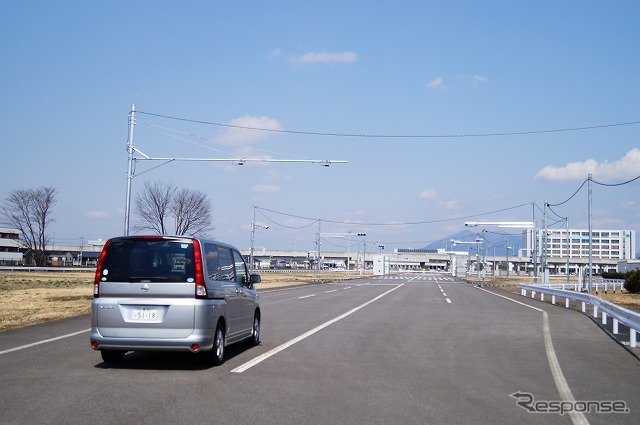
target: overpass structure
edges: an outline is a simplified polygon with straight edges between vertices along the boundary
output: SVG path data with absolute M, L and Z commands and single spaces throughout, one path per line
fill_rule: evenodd
M 476 274 L 479 266 L 481 273 L 488 275 L 510 274 L 524 276 L 533 274 L 534 265 L 531 259 L 520 255 L 506 256 L 482 255 L 478 256 L 467 251 L 425 250 L 400 250 L 385 252 L 338 252 L 322 251 L 319 259 L 315 251 L 284 250 L 269 250 L 264 248 L 254 251 L 255 270 L 278 269 L 315 269 L 319 261 L 322 269 L 347 270 L 373 270 L 376 260 L 383 261 L 387 266 L 388 272 L 415 271 L 445 271 L 457 276 Z M 48 261 L 51 266 L 94 266 L 101 251 L 105 240 L 89 241 L 83 245 L 68 245 L 56 244 L 47 247 Z M 567 257 L 547 256 L 547 266 L 551 275 L 567 275 Z M 593 258 L 593 274 L 600 274 L 604 272 L 615 271 L 620 259 L 611 259 Z M 569 275 L 576 275 L 588 269 L 589 257 L 570 257 L 569 266 Z M 16 252 L 14 257 L 0 261 L 4 265 L 15 265 L 24 264 L 24 252 Z M 240 249 L 247 260 L 250 254 L 250 249 Z
M 381 260 L 387 263 L 389 272 L 410 271 L 445 271 L 457 276 L 462 276 L 476 273 L 479 266 L 482 273 L 491 275 L 508 274 L 524 276 L 533 274 L 534 263 L 530 258 L 518 256 L 477 256 L 468 252 L 439 250 L 419 250 L 417 251 L 399 251 L 375 253 L 369 252 L 322 252 L 320 260 L 323 269 L 357 270 L 364 269 L 373 269 L 376 260 Z M 312 269 L 318 263 L 314 252 L 304 251 L 270 250 L 263 249 L 254 251 L 255 269 Z M 552 275 L 567 275 L 567 257 L 547 257 L 547 266 Z M 618 259 L 593 259 L 594 274 L 599 274 L 603 272 L 616 271 Z M 587 267 L 589 262 L 589 258 L 571 258 L 569 265 L 569 274 L 576 275 Z M 250 250 L 241 250 L 243 255 L 248 256 Z

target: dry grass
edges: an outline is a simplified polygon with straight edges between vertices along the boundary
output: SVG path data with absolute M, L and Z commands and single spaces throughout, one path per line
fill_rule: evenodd
M 0 271 L 0 331 L 6 330 L 63 318 L 89 313 L 91 308 L 93 281 L 93 272 L 34 272 Z M 262 275 L 262 282 L 258 285 L 261 290 L 317 282 L 313 272 L 307 273 L 266 273 Z M 631 294 L 619 291 L 615 293 L 598 293 L 601 297 L 631 310 L 640 311 L 640 294 Z M 492 277 L 484 282 L 499 285 L 502 289 L 519 294 L 519 285 L 527 280 L 519 278 Z M 330 281 L 349 278 L 357 278 L 355 274 L 349 275 L 333 272 L 322 272 L 321 281 Z
M 601 291 L 596 294 L 599 297 L 628 309 L 640 312 L 640 294 L 632 294 L 623 289 L 622 291 L 619 290 L 614 293 L 609 290 L 607 294 Z M 520 292 L 519 285 L 528 281 L 529 278 L 499 277 L 486 278 L 485 282 L 488 283 L 498 285 L 503 289 L 510 292 L 519 294 Z M 566 278 L 557 279 L 551 278 L 551 282 L 562 283 Z
M 84 272 L 67 272 L 63 273 L 51 272 L 2 272 L 0 274 L 0 331 L 67 317 L 88 313 L 91 305 L 93 274 Z
M 89 313 L 91 309 L 91 305 L 94 275 L 90 272 L 44 272 L 0 271 L 0 331 L 12 329 L 53 320 Z M 260 290 L 308 283 L 315 281 L 314 275 L 311 273 L 269 274 L 262 275 L 262 281 L 259 285 Z M 344 275 L 332 274 L 322 273 L 322 280 L 335 279 Z

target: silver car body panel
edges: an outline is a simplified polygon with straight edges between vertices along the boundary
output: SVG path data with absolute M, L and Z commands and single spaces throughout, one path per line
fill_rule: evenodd
M 92 300 L 92 322 L 91 341 L 97 343 L 99 349 L 107 349 L 131 351 L 144 350 L 189 350 L 193 351 L 210 350 L 213 345 L 213 336 L 220 319 L 225 322 L 225 345 L 251 337 L 255 311 L 259 309 L 258 294 L 251 285 L 237 283 L 239 279 L 228 280 L 236 275 L 232 269 L 225 274 L 209 272 L 203 259 L 204 277 L 208 298 L 196 298 L 195 280 L 189 275 L 185 281 L 160 281 L 153 272 L 148 272 L 148 277 L 126 281 L 108 281 L 116 272 L 106 273 L 99 285 L 99 296 Z M 213 241 L 206 241 L 207 250 L 218 248 L 235 251 L 234 255 L 240 255 L 235 248 Z M 168 243 L 180 243 L 182 247 L 189 242 L 189 238 L 162 238 Z M 201 258 L 206 258 L 205 242 L 201 241 Z M 236 274 L 248 273 L 243 261 L 234 267 L 245 267 Z M 136 243 L 133 236 L 124 242 Z M 161 260 L 155 260 L 154 267 L 160 265 Z M 193 344 L 197 344 L 198 350 L 193 350 Z M 189 263 L 192 259 L 187 256 L 185 261 Z M 156 249 L 166 249 L 166 244 Z M 227 280 L 211 280 L 212 277 Z M 113 269 L 121 266 L 118 262 Z M 171 270 L 165 272 L 170 275 Z

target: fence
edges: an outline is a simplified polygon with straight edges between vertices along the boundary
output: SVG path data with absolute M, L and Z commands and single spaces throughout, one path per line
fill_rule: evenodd
M 582 312 L 586 314 L 586 304 L 593 306 L 593 317 L 597 319 L 600 311 L 603 326 L 607 324 L 608 317 L 611 317 L 613 321 L 613 334 L 618 336 L 620 323 L 628 327 L 630 336 L 629 346 L 633 348 L 637 348 L 637 332 L 640 331 L 640 313 L 629 310 L 595 296 L 591 294 L 563 289 L 558 289 L 544 285 L 534 285 L 520 284 L 521 294 L 526 297 L 528 292 L 531 291 L 531 298 L 535 298 L 538 293 L 540 293 L 540 300 L 544 301 L 545 295 L 551 295 L 551 304 L 556 304 L 556 297 L 564 298 L 566 308 L 569 308 L 570 300 L 575 300 L 582 303 Z
M 611 289 L 614 293 L 618 290 L 622 290 L 624 286 L 624 279 L 592 279 L 592 289 L 596 294 L 601 291 L 607 293 Z M 572 282 L 555 283 L 535 284 L 531 286 L 557 289 L 579 291 L 583 289 L 587 290 L 588 282 L 579 282 L 576 281 Z

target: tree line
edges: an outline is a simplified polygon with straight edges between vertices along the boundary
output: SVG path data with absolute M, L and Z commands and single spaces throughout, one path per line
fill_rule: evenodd
M 213 231 L 211 205 L 207 195 L 202 192 L 186 188 L 179 188 L 173 184 L 157 181 L 146 183 L 141 191 L 136 195 L 134 203 L 134 212 L 136 220 L 133 226 L 133 232 L 163 235 L 169 234 L 183 236 L 206 236 L 208 232 Z M 50 244 L 48 228 L 55 220 L 53 216 L 54 208 L 57 203 L 58 190 L 54 187 L 44 186 L 36 188 L 17 189 L 10 192 L 0 207 L 0 223 L 5 226 L 16 229 L 21 233 L 21 242 L 36 266 L 44 266 L 47 262 L 46 246 Z

